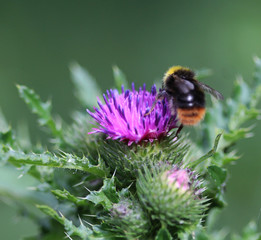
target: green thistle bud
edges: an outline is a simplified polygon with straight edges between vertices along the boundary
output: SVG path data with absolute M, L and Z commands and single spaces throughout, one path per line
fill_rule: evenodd
M 156 164 L 160 162 L 166 162 L 166 161 L 170 164 L 179 164 L 183 159 L 188 149 L 187 140 L 183 138 L 179 139 L 176 139 L 175 132 L 172 132 L 160 141 L 156 141 L 156 140 L 152 143 L 149 142 L 138 145 L 129 146 L 121 142 L 116 141 L 108 140 L 104 142 L 100 149 L 101 158 L 104 159 L 112 173 L 116 170 L 116 175 L 120 181 L 122 185 L 126 187 L 136 180 L 138 174 L 138 170 L 143 168 L 145 166 L 149 166 L 152 164 Z
M 147 215 L 141 207 L 139 203 L 135 200 L 131 201 L 130 199 L 123 198 L 118 204 L 114 204 L 110 212 L 110 218 L 106 219 L 106 224 L 107 222 L 111 226 L 110 231 L 112 230 L 117 232 L 119 236 L 124 237 L 128 239 L 145 239 L 146 235 L 150 234 L 151 223 L 150 225 L 149 219 Z
M 176 228 L 183 231 L 186 228 L 197 224 L 202 218 L 207 206 L 207 199 L 200 196 L 204 189 L 200 188 L 202 182 L 198 180 L 198 176 L 192 170 L 179 168 L 175 166 L 170 170 L 168 170 L 167 166 L 160 166 L 160 170 L 155 166 L 149 169 L 144 167 L 145 173 L 140 172 L 140 176 L 137 182 L 137 189 L 138 195 L 145 208 L 150 212 L 152 219 L 160 221 L 163 225 L 168 225 Z

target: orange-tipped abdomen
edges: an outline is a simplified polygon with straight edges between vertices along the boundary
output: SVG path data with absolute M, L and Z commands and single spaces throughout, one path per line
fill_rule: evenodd
M 177 110 L 178 118 L 181 123 L 181 124 L 186 125 L 195 125 L 199 123 L 204 117 L 205 113 L 205 108 L 200 108 L 196 107 L 198 108 L 178 108 Z

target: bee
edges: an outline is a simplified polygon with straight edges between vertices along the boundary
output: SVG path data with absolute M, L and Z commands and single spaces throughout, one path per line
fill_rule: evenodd
M 180 66 L 173 66 L 164 75 L 162 83 L 162 87 L 156 97 L 156 99 L 151 108 L 149 112 L 144 115 L 150 114 L 155 107 L 158 100 L 162 100 L 166 97 L 169 103 L 169 107 L 173 116 L 177 113 L 177 116 L 181 124 L 178 130 L 178 132 L 182 129 L 183 125 L 195 125 L 199 123 L 204 117 L 206 109 L 205 104 L 205 92 L 209 93 L 217 99 L 222 101 L 223 97 L 222 94 L 214 89 L 203 83 L 202 83 L 195 79 L 195 73 L 188 68 Z

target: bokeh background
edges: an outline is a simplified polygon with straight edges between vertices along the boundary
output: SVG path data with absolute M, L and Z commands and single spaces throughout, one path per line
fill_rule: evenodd
M 254 67 L 252 59 L 254 55 L 261 56 L 261 1 L 230 0 L 212 1 L 176 1 L 172 0 L 156 1 L 143 1 L 139 0 L 125 1 L 120 0 L 94 1 L 68 1 L 64 0 L 50 1 L 4 1 L 0 0 L 0 106 L 10 124 L 15 128 L 19 122 L 28 122 L 31 135 L 34 141 L 45 137 L 37 126 L 36 119 L 18 96 L 15 84 L 22 84 L 34 89 L 45 100 L 51 97 L 53 104 L 53 110 L 63 117 L 66 121 L 70 121 L 70 112 L 80 107 L 73 96 L 68 66 L 74 60 L 89 70 L 103 90 L 113 86 L 112 65 L 116 64 L 123 70 L 129 80 L 139 85 L 145 82 L 150 85 L 161 77 L 168 67 L 176 64 L 188 66 L 194 69 L 209 68 L 213 70 L 213 75 L 204 81 L 222 92 L 226 98 L 230 95 L 234 79 L 240 74 L 250 83 Z M 259 220 L 261 204 L 261 164 L 260 153 L 261 129 L 259 121 L 255 129 L 255 137 L 240 143 L 238 147 L 242 156 L 235 166 L 230 166 L 231 172 L 226 197 L 228 205 L 222 212 L 215 226 L 217 230 L 224 226 L 235 232 L 239 232 L 251 220 L 256 221 L 260 231 L 261 227 Z M 24 218 L 17 216 L 14 210 L 0 199 L 0 225 L 1 239 L 9 240 L 36 233 L 36 224 Z M 21 190 L 17 172 L 1 172 L 0 187 L 4 185 L 5 174 L 13 174 L 17 190 Z

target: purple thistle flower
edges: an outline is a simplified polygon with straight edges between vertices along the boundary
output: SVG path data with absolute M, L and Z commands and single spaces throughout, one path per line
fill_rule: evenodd
M 98 97 L 98 101 L 99 109 L 94 107 L 95 112 L 87 111 L 94 120 L 99 124 L 99 128 L 94 128 L 94 131 L 89 133 L 89 134 L 101 132 L 107 134 L 110 139 L 119 139 L 122 141 L 127 141 L 130 146 L 133 142 L 138 143 L 145 140 L 151 142 L 155 139 L 159 139 L 160 137 L 166 135 L 171 129 L 179 127 L 177 125 L 176 115 L 172 116 L 166 98 L 162 101 L 158 101 L 153 111 L 149 115 L 145 116 L 144 115 L 149 112 L 152 105 L 156 98 L 157 93 L 156 86 L 152 85 L 151 92 L 146 91 L 146 86 L 144 83 L 143 87 L 136 91 L 133 82 L 132 85 L 132 90 L 128 90 L 124 91 L 124 87 L 122 85 L 122 93 L 120 93 L 116 90 L 107 91 L 107 95 L 103 94 L 105 104 L 102 104 Z

